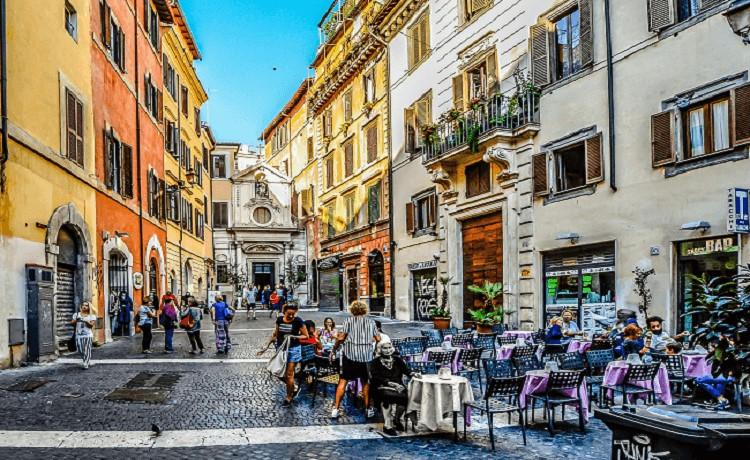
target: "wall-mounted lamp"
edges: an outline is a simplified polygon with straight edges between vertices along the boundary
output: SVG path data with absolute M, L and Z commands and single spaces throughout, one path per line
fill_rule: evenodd
M 191 186 L 195 185 L 197 176 L 195 170 L 191 168 L 186 171 L 185 176 L 187 180 L 187 183 Z
M 694 221 L 692 222 L 688 222 L 681 225 L 680 229 L 684 231 L 692 231 L 699 230 L 705 232 L 712 227 L 708 221 Z
M 572 232 L 567 232 L 569 233 L 565 233 L 559 234 L 556 238 L 556 240 L 568 240 L 571 244 L 575 244 L 579 241 L 580 237 L 580 235 L 576 233 Z
M 734 33 L 742 38 L 744 44 L 746 45 L 750 44 L 750 0 L 736 0 L 731 3 L 727 11 L 724 13 L 731 28 Z

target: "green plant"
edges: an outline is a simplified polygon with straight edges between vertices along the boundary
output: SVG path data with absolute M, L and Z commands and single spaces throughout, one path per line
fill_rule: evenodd
M 440 305 L 430 309 L 429 312 L 432 317 L 445 318 L 451 318 L 451 314 L 450 310 L 447 305 L 448 299 L 447 287 L 453 277 L 447 276 L 440 276 L 438 280 L 442 287 L 442 292 L 440 298 Z
M 450 309 L 446 307 L 441 306 L 437 306 L 430 309 L 429 310 L 429 314 L 434 318 L 450 318 L 452 317 Z
M 502 294 L 503 285 L 500 282 L 494 283 L 485 280 L 481 286 L 475 285 L 468 286 L 468 290 L 473 293 L 484 297 L 485 311 L 491 311 L 495 309 L 495 299 Z
M 689 276 L 691 283 L 690 288 L 693 294 L 693 301 L 687 305 L 689 311 L 682 316 L 692 316 L 701 322 L 696 326 L 690 340 L 692 345 L 698 343 L 709 350 L 709 357 L 713 364 L 714 373 L 720 373 L 725 376 L 733 375 L 738 380 L 750 372 L 750 265 L 741 268 L 732 281 L 721 277 L 708 278 L 705 274 L 701 277 Z
M 470 123 L 466 130 L 467 139 L 467 143 L 472 153 L 475 153 L 479 151 L 479 138 L 481 131 L 481 126 L 477 123 Z
M 473 310 L 471 309 L 468 311 L 471 318 L 475 322 L 480 325 L 487 326 L 492 326 L 496 324 L 501 323 L 504 315 L 502 308 L 491 311 L 483 310 Z

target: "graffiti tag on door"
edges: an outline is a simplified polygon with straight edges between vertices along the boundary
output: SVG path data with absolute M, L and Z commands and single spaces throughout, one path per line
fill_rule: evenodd
M 427 321 L 431 320 L 430 310 L 437 306 L 437 293 L 436 289 L 437 283 L 437 274 L 435 269 L 427 270 L 413 271 L 413 294 L 415 315 L 415 319 L 421 321 Z

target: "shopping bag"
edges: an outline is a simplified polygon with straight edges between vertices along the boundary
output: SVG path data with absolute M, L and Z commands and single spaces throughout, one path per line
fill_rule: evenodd
M 290 337 L 287 336 L 281 346 L 276 351 L 276 352 L 266 366 L 266 369 L 273 375 L 280 378 L 286 374 Z

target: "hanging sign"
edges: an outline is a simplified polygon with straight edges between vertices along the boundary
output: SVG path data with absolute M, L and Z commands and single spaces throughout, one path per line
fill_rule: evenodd
M 727 203 L 728 207 L 728 215 L 727 230 L 732 233 L 750 233 L 750 192 L 748 189 L 736 188 L 730 188 L 728 191 Z

